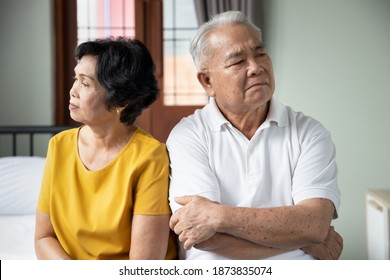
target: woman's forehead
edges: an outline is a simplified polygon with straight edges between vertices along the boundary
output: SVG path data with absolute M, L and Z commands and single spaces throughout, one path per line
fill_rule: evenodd
M 96 75 L 96 67 L 97 59 L 96 57 L 87 55 L 88 56 L 83 56 L 82 58 L 78 60 L 76 65 L 75 68 L 75 72 L 79 72 L 84 74 L 88 76 L 95 77 Z

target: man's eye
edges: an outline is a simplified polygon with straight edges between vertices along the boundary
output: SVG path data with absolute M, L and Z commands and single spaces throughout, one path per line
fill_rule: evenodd
M 231 66 L 233 66 L 241 64 L 243 61 L 244 60 L 241 60 L 231 63 L 230 67 Z

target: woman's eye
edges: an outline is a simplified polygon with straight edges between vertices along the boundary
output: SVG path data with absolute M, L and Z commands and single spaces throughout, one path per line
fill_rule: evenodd
M 84 87 L 89 87 L 89 84 L 85 83 L 87 82 L 82 81 L 81 80 L 80 85 Z M 73 78 L 74 83 L 78 82 L 79 81 L 75 75 Z

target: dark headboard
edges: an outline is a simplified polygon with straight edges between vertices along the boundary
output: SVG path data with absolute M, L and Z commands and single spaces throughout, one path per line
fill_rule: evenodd
M 34 141 L 35 135 L 47 135 L 51 136 L 61 131 L 72 128 L 68 126 L 38 126 L 34 125 L 32 126 L 0 126 L 0 137 L 7 135 L 10 135 L 7 137 L 11 137 L 11 146 L 10 150 L 9 155 L 16 156 L 18 153 L 18 136 L 27 135 L 28 141 L 27 140 L 28 150 L 28 155 L 33 157 L 34 153 Z M 24 145 L 27 143 L 23 143 Z

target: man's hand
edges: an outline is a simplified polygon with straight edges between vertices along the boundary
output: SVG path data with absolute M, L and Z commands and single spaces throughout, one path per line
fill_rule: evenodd
M 183 206 L 172 215 L 170 222 L 171 229 L 177 234 L 179 239 L 183 244 L 184 248 L 187 250 L 191 249 L 194 245 L 208 239 L 216 233 L 217 226 L 218 222 L 217 215 L 216 215 L 219 204 L 216 203 L 206 198 L 199 196 L 184 196 L 175 198 L 175 202 Z
M 333 226 L 331 226 L 328 232 L 328 233 L 327 237 L 323 243 L 309 246 L 305 247 L 302 248 L 302 250 L 311 255 L 319 259 L 328 260 L 335 260 L 339 259 L 343 249 L 343 238 L 335 231 Z

